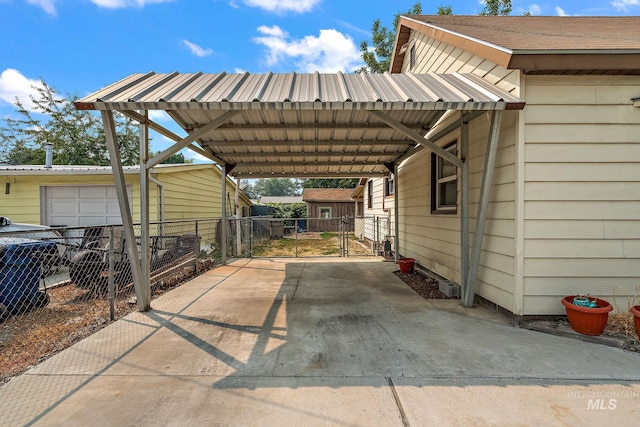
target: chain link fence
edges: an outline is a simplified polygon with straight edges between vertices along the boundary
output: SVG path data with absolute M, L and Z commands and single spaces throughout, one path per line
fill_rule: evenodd
M 44 238 L 32 232 L 12 232 L 10 236 L 5 233 L 0 234 L 0 384 L 69 345 L 137 309 L 131 270 L 122 225 L 61 228 L 48 231 Z M 221 221 L 217 219 L 195 220 L 155 223 L 150 226 L 150 284 L 152 297 L 156 297 L 215 265 L 221 255 Z M 134 226 L 138 251 L 141 252 L 140 226 Z
M 391 229 L 389 224 L 388 217 L 356 217 L 287 219 L 267 217 L 245 218 L 245 223 L 251 223 L 246 227 L 250 232 L 250 243 L 244 246 L 250 248 L 250 256 L 257 257 L 295 257 L 318 256 L 356 256 L 381 255 L 385 245 L 390 253 L 393 236 L 390 236 Z M 385 240 L 388 244 L 384 245 Z

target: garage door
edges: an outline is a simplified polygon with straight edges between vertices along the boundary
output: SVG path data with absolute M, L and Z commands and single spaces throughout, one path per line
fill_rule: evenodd
M 94 186 L 46 186 L 45 191 L 45 220 L 47 225 L 68 226 L 83 226 L 113 224 L 121 224 L 122 222 L 118 205 L 116 189 L 114 185 L 96 185 Z M 127 186 L 127 193 L 131 204 L 131 186 Z

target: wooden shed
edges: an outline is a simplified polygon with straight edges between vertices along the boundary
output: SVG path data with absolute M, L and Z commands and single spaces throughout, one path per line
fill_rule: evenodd
M 309 219 L 307 231 L 340 231 L 340 219 L 344 217 L 351 219 L 355 216 L 355 202 L 351 197 L 353 193 L 353 189 L 333 188 L 304 188 L 302 200 L 307 204 L 307 212 Z M 353 220 L 350 220 L 347 224 L 347 231 L 353 231 Z

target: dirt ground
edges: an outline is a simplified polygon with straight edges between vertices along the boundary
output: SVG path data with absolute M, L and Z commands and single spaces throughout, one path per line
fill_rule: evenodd
M 438 283 L 434 280 L 421 273 L 414 271 L 410 273 L 403 273 L 399 270 L 394 273 L 418 294 L 425 299 L 451 299 L 446 295 L 439 291 Z

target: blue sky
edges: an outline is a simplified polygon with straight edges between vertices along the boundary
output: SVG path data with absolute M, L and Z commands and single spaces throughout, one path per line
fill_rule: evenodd
M 372 21 L 379 17 L 389 27 L 395 13 L 408 10 L 415 0 L 167 0 L 0 0 L 0 38 L 4 41 L 0 50 L 0 119 L 14 114 L 13 100 L 17 96 L 26 103 L 32 86 L 42 79 L 62 94 L 89 94 L 132 73 L 153 71 L 160 72 L 285 72 L 350 72 L 361 64 L 359 42 L 368 39 Z M 520 15 L 528 10 L 534 15 L 637 15 L 640 11 L 640 0 L 513 0 L 513 15 Z M 434 2 L 422 1 L 423 14 L 435 13 L 439 5 L 451 5 L 455 14 L 478 14 L 484 6 L 479 0 L 444 0 Z M 168 146 L 169 142 L 154 136 L 151 147 L 156 150 Z

